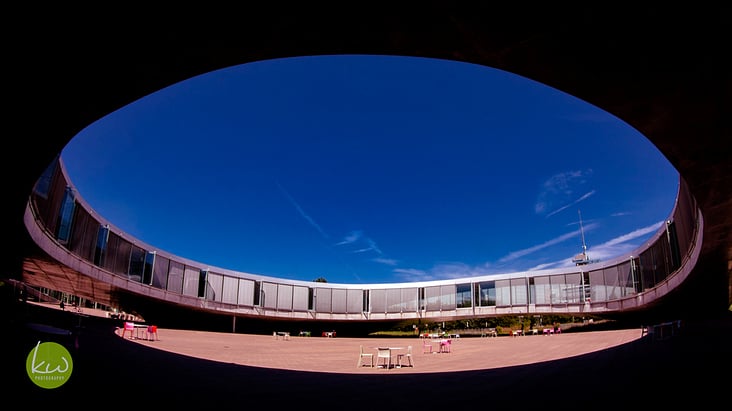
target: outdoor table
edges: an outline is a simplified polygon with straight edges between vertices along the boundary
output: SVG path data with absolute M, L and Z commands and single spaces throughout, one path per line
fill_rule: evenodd
M 395 356 L 394 351 L 402 350 L 407 347 L 375 347 L 377 351 L 377 368 L 401 368 L 395 361 L 392 361 L 392 357 Z M 388 358 L 388 363 L 385 365 L 379 365 L 378 362 L 379 358 Z M 386 352 L 388 356 L 378 356 L 382 352 Z

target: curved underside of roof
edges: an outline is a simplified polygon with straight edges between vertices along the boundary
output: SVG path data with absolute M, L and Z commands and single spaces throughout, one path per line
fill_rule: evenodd
M 70 17 L 60 21 L 35 18 L 24 27 L 42 42 L 13 42 L 7 54 L 11 113 L 6 127 L 17 133 L 5 156 L 15 160 L 2 162 L 7 184 L 5 226 L 12 240 L 3 250 L 7 278 L 18 276 L 25 260 L 39 252 L 23 224 L 29 193 L 40 175 L 70 139 L 89 124 L 123 106 L 167 86 L 210 71 L 239 64 L 273 58 L 329 54 L 386 54 L 450 59 L 498 68 L 535 80 L 589 102 L 627 122 L 644 135 L 666 156 L 690 187 L 705 221 L 699 261 L 684 285 L 683 297 L 671 300 L 672 307 L 707 311 L 726 310 L 731 301 L 732 235 L 732 155 L 729 144 L 732 84 L 726 50 L 727 23 L 725 10 L 676 10 L 637 7 L 627 10 L 597 6 L 518 8 L 491 5 L 447 6 L 430 3 L 411 8 L 390 5 L 388 14 L 370 4 L 371 9 L 340 15 L 333 9 L 319 10 L 313 6 L 283 10 L 263 6 L 234 18 L 220 19 L 208 30 L 197 30 L 188 19 L 121 19 L 101 24 Z

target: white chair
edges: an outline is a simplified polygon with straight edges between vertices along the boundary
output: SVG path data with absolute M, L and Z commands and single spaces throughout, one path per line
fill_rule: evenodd
M 374 367 L 374 355 L 375 354 L 371 353 L 364 352 L 364 348 L 363 345 L 360 345 L 360 352 L 357 367 L 366 366 L 366 363 L 361 362 L 363 358 L 365 358 L 369 359 L 369 363 L 367 364 L 371 367 Z
M 391 350 L 388 348 L 377 348 L 377 366 L 380 366 L 379 361 L 383 359 L 383 366 L 388 369 L 391 368 L 392 363 L 391 362 Z
M 423 339 L 422 350 L 423 353 L 433 353 L 433 347 L 431 341 L 427 340 L 428 339 Z
M 412 347 L 411 345 L 407 347 L 407 352 L 405 353 L 401 353 L 397 355 L 397 365 L 398 367 L 407 366 L 412 367 L 414 366 L 412 360 Z M 406 358 L 408 365 L 403 364 L 402 361 Z

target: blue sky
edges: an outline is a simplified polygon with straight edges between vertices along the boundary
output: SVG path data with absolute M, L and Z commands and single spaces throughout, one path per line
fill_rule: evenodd
M 309 281 L 323 276 L 328 282 L 363 284 L 435 280 L 567 266 L 583 246 L 578 222 L 580 212 L 589 258 L 600 261 L 627 253 L 642 245 L 671 213 L 678 186 L 678 173 L 646 138 L 621 120 L 581 100 L 528 79 L 488 67 L 436 59 L 353 55 L 305 57 L 262 61 L 211 72 L 160 90 L 95 122 L 73 138 L 61 154 L 75 187 L 96 211 L 124 231 L 157 248 L 214 267 L 283 278 Z

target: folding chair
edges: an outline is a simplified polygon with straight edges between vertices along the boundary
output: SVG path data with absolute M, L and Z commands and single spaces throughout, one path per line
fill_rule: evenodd
M 374 355 L 375 354 L 371 353 L 364 352 L 364 348 L 363 345 L 360 345 L 360 350 L 359 357 L 357 365 L 357 368 L 362 366 L 362 365 L 366 367 L 367 363 L 362 363 L 362 359 L 365 358 L 369 359 L 370 363 L 368 364 L 370 367 L 374 367 Z
M 159 339 L 158 333 L 156 325 L 150 325 L 149 327 L 148 325 L 146 332 L 146 336 L 147 340 L 154 341 L 158 341 Z
M 377 366 L 379 366 L 379 361 L 383 359 L 383 364 L 384 368 L 388 369 L 392 367 L 391 358 L 391 350 L 388 348 L 377 348 Z
M 406 353 L 402 353 L 397 355 L 397 365 L 398 367 L 407 366 L 401 363 L 406 357 L 408 364 L 409 368 L 414 366 L 412 360 L 412 347 L 411 345 L 407 347 L 407 351 Z
M 422 348 L 422 352 L 425 353 L 433 353 L 433 347 L 431 341 L 430 341 L 427 339 L 423 339 Z
M 438 350 L 442 353 L 450 353 L 451 351 L 451 339 L 445 339 L 447 340 L 442 340 L 440 343 L 440 350 Z
M 134 338 L 135 326 L 134 322 L 125 321 L 123 326 L 121 335 L 123 339 L 128 330 L 130 335 L 129 338 Z

